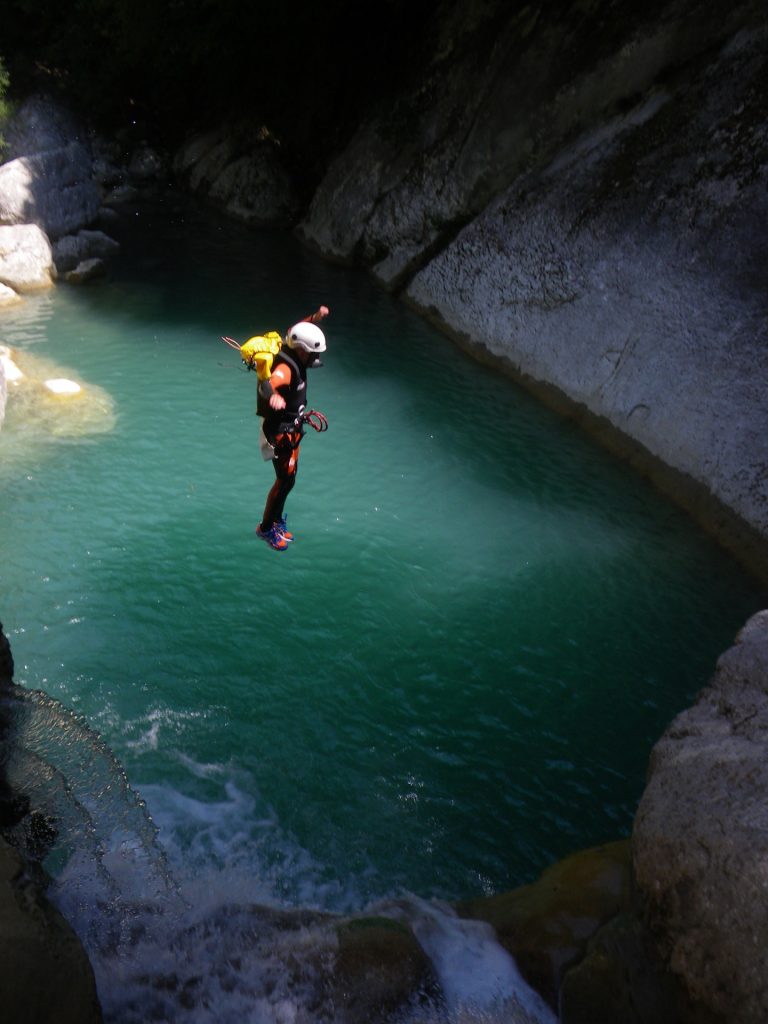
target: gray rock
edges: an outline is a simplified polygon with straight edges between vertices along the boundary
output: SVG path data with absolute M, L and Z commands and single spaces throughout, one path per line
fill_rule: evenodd
M 98 188 L 93 178 L 93 170 L 89 149 L 75 140 L 61 147 L 19 158 L 0 166 L 0 222 L 6 224 L 38 224 L 52 240 L 90 224 L 96 219 L 101 201 Z
M 432 56 L 412 90 L 373 114 L 327 171 L 297 232 L 308 244 L 332 258 L 367 265 L 381 282 L 465 346 L 499 365 L 633 459 L 725 541 L 768 572 L 768 405 L 768 301 L 762 268 L 768 264 L 768 128 L 765 117 L 768 43 L 767 8 L 753 0 L 740 0 L 729 6 L 672 0 L 645 12 L 633 4 L 621 21 L 609 19 L 595 32 L 594 5 L 581 19 L 545 17 L 538 9 L 511 10 L 500 3 L 456 4 L 443 10 Z
M 165 173 L 166 169 L 164 160 L 156 150 L 148 146 L 144 146 L 133 153 L 128 166 L 128 172 L 131 178 L 139 181 L 160 179 Z
M 95 258 L 104 258 L 114 255 L 120 248 L 119 243 L 100 230 L 81 230 L 76 234 L 64 236 L 56 241 L 53 246 L 53 256 L 57 271 L 61 274 L 72 270 L 84 260 Z
M 718 75 L 691 83 L 683 95 L 656 94 L 629 113 L 574 141 L 544 172 L 526 175 L 492 204 L 409 284 L 407 298 L 460 336 L 506 361 L 522 377 L 552 385 L 573 403 L 609 423 L 661 461 L 702 486 L 761 535 L 768 536 L 768 408 L 764 400 L 768 377 L 768 300 L 754 268 L 768 264 L 768 158 L 755 161 L 768 136 L 747 101 L 767 67 L 764 60 L 738 59 L 721 68 L 720 107 L 706 101 Z M 726 131 L 742 138 L 741 160 L 735 147 L 720 169 L 691 173 L 714 160 L 712 140 Z
M 63 276 L 68 283 L 77 284 L 85 283 L 97 277 L 105 276 L 106 270 L 106 265 L 103 259 L 95 257 L 79 262 L 76 267 L 66 272 Z
M 85 129 L 69 110 L 65 109 L 49 97 L 42 95 L 34 95 L 23 101 L 13 115 L 3 132 L 7 145 L 5 160 L 10 161 L 18 158 L 65 147 L 75 140 L 87 146 L 88 138 Z
M 173 164 L 175 172 L 186 181 L 192 191 L 207 198 L 234 218 L 252 225 L 290 224 L 296 217 L 299 207 L 297 195 L 290 176 L 280 160 L 276 146 L 271 140 L 244 126 L 232 126 L 194 137 L 186 142 L 176 154 Z
M 0 307 L 5 307 L 19 303 L 22 299 L 20 295 L 12 288 L 4 284 L 0 283 Z M 2 422 L 2 415 L 0 412 L 0 422 Z
M 768 914 L 765 909 L 768 886 L 768 720 L 768 610 L 752 617 L 738 636 L 736 644 L 720 657 L 713 678 L 692 707 L 676 717 L 653 750 L 647 786 L 638 809 L 632 837 L 634 870 L 647 920 L 672 971 L 683 980 L 691 997 L 730 1024 L 758 1024 L 768 1019 Z
M 44 232 L 35 224 L 21 224 L 14 226 L 0 226 L 0 282 L 18 292 L 30 292 L 48 289 L 53 285 L 56 275 L 51 246 Z
M 578 24 L 566 16 L 548 17 L 529 6 L 517 11 L 502 3 L 456 4 L 445 8 L 435 29 L 433 56 L 413 89 L 372 117 L 328 170 L 298 231 L 310 244 L 334 257 L 365 261 L 388 287 L 399 287 L 521 175 L 548 165 L 568 142 L 614 116 L 618 107 L 632 104 L 663 75 L 739 29 L 755 8 L 749 1 L 734 4 L 726 13 L 712 5 L 692 18 L 687 0 L 673 0 L 644 16 L 635 7 L 606 31 L 594 32 L 593 10 Z

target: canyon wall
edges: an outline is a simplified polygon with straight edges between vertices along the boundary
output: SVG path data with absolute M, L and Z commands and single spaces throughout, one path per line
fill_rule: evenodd
M 649 4 L 641 11 L 606 3 L 583 3 L 549 17 L 544 6 L 507 14 L 493 3 L 452 6 L 436 27 L 434 55 L 415 89 L 376 112 L 332 163 L 298 229 L 302 238 L 328 258 L 367 265 L 376 278 L 476 354 L 491 359 L 630 457 L 753 565 L 768 574 L 768 407 L 764 400 L 768 379 L 768 123 L 768 17 L 764 5 L 683 2 Z

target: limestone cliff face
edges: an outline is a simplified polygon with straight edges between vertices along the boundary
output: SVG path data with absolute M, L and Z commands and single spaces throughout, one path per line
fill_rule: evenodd
M 714 502 L 710 508 L 729 510 L 750 535 L 768 539 L 768 407 L 768 301 L 764 269 L 768 264 L 768 96 L 768 14 L 763 4 L 680 1 L 646 5 L 642 13 L 598 0 L 555 13 L 532 7 L 510 14 L 494 3 L 453 6 L 436 29 L 435 57 L 416 90 L 371 118 L 329 169 L 298 232 L 328 257 L 366 264 L 379 279 L 461 341 L 490 353 L 523 379 L 551 387 L 575 409 L 602 420 Z

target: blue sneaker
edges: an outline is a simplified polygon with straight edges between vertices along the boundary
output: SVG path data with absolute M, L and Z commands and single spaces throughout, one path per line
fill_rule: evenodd
M 278 551 L 282 551 L 287 550 L 288 542 L 278 531 L 275 524 L 267 531 L 262 531 L 260 523 L 256 529 L 256 536 L 260 539 L 264 540 L 269 546 Z
M 284 516 L 274 522 L 274 530 L 285 540 L 289 543 L 294 540 L 294 536 L 291 532 L 287 530 L 286 519 Z

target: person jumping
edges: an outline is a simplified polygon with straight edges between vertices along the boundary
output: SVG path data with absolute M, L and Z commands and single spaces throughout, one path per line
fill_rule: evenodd
M 307 370 L 322 365 L 319 355 L 327 350 L 324 332 L 316 325 L 329 314 L 329 309 L 322 304 L 317 311 L 288 329 L 283 345 L 273 361 L 271 376 L 258 385 L 257 414 L 263 418 L 261 445 L 266 458 L 271 458 L 276 478 L 268 494 L 261 522 L 256 529 L 256 535 L 276 551 L 284 551 L 294 537 L 287 529 L 284 507 L 287 498 L 295 484 L 300 444 L 303 437 L 307 394 Z

